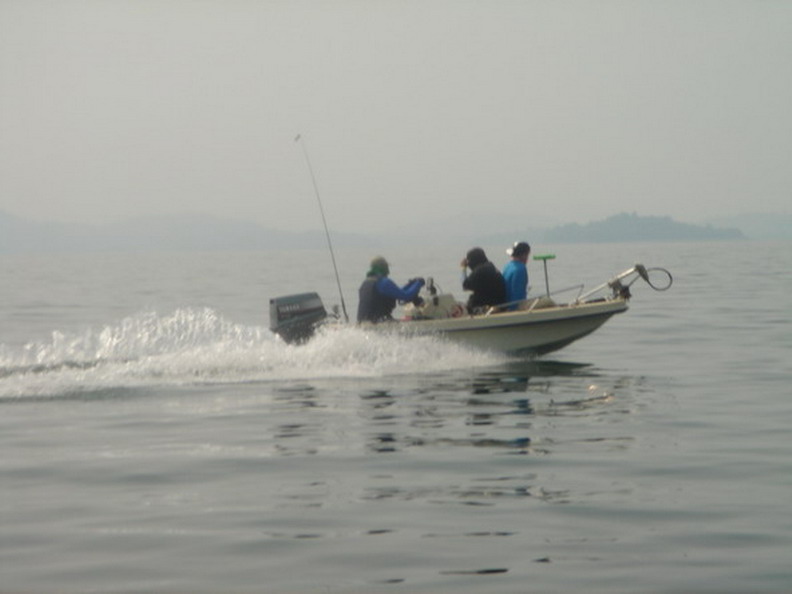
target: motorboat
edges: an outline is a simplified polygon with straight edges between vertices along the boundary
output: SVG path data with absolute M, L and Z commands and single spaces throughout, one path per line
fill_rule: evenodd
M 511 303 L 506 303 L 476 311 L 469 311 L 464 303 L 456 300 L 452 294 L 439 292 L 431 279 L 427 280 L 420 299 L 403 306 L 401 318 L 393 321 L 362 325 L 375 332 L 396 332 L 408 336 L 434 335 L 478 348 L 501 352 L 524 354 L 543 354 L 558 350 L 594 332 L 613 316 L 627 311 L 631 294 L 630 287 L 637 279 L 644 279 L 654 290 L 667 290 L 673 279 L 667 270 L 660 268 L 648 269 L 641 264 L 637 264 L 583 295 L 583 285 L 571 288 L 579 290 L 577 296 L 566 302 L 556 302 L 557 294 L 551 294 L 547 277 L 547 261 L 552 255 L 534 257 L 544 260 L 546 288 L 545 295 Z M 318 327 L 329 323 L 343 324 L 337 309 L 329 315 L 317 293 L 303 293 L 270 299 L 270 329 L 288 343 L 301 343 L 310 339 Z M 667 281 L 661 286 L 650 280 L 650 274 L 659 273 L 666 275 Z

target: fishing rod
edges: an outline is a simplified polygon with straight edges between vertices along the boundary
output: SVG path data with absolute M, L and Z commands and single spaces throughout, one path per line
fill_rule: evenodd
M 309 170 L 322 219 L 328 247 L 330 254 L 334 270 L 340 297 L 342 310 L 345 318 L 345 322 L 349 322 L 338 270 L 335 257 L 330 234 L 325 215 L 318 187 L 306 146 L 301 134 L 298 134 L 294 140 L 300 144 Z

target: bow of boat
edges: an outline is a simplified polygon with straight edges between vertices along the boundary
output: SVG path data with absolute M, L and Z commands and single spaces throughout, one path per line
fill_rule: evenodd
M 628 309 L 627 299 L 617 298 L 607 300 L 559 305 L 527 311 L 517 311 L 453 318 L 405 321 L 399 323 L 406 333 L 425 334 L 436 334 L 483 349 L 517 353 L 534 353 L 541 354 L 557 350 L 589 334 L 600 327 L 611 317 Z

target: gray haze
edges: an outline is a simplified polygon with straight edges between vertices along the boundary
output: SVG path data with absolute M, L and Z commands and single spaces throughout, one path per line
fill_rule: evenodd
M 792 76 L 792 1 L 431 1 L 364 0 L 356 1 L 0 0 L 0 209 L 28 218 L 97 224 L 131 217 L 188 212 L 236 218 L 289 231 L 321 227 L 308 168 L 296 135 L 303 135 L 331 227 L 339 231 L 391 232 L 424 221 L 495 228 L 596 220 L 620 212 L 670 216 L 691 223 L 747 213 L 792 213 Z

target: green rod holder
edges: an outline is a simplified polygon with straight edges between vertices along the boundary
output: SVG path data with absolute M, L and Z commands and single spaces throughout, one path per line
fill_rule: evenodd
M 557 257 L 553 254 L 540 254 L 532 256 L 535 261 L 543 261 L 544 272 L 546 287 L 546 293 L 547 297 L 550 297 L 549 282 L 547 266 L 547 261 L 555 259 Z

